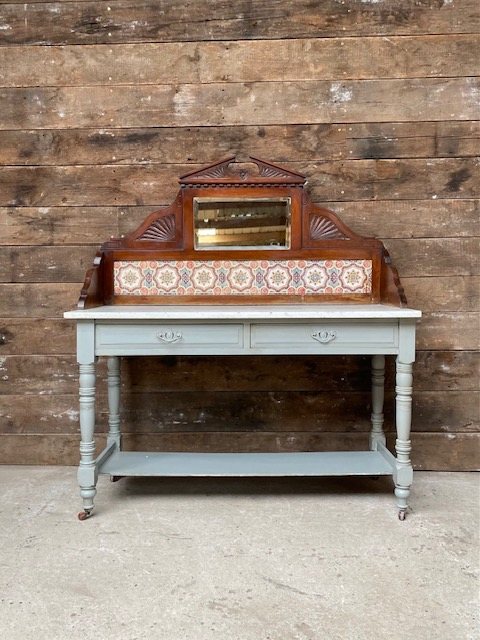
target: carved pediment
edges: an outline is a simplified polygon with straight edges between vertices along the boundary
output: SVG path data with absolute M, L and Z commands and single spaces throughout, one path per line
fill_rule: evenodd
M 179 181 L 182 186 L 209 185 L 223 186 L 239 184 L 281 184 L 302 186 L 307 178 L 301 174 L 268 162 L 250 156 L 251 163 L 235 163 L 236 156 L 231 156 L 223 160 L 186 174 L 180 177 Z

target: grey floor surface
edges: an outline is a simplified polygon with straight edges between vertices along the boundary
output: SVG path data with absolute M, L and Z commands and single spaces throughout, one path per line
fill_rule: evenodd
M 114 484 L 101 477 L 94 518 L 80 523 L 75 516 L 80 507 L 74 469 L 67 467 L 38 467 L 0 466 L 0 638 L 7 640 L 91 640 L 324 640 L 429 639 L 463 640 L 479 638 L 479 475 L 462 473 L 416 473 L 411 502 L 413 509 L 404 523 L 397 520 L 389 479 L 348 478 L 332 479 L 126 479 Z

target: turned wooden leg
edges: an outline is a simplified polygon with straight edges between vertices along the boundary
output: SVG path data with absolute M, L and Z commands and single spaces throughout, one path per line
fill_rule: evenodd
M 116 356 L 108 357 L 107 361 L 108 401 L 109 415 L 108 420 L 109 428 L 107 440 L 107 445 L 115 442 L 119 450 L 121 443 L 120 418 L 120 358 Z
M 89 516 L 94 506 L 94 498 L 96 494 L 96 488 L 97 474 L 95 464 L 95 444 L 94 439 L 95 417 L 95 384 L 96 380 L 95 369 L 95 362 L 92 363 L 79 365 L 80 428 L 81 432 L 80 453 L 80 463 L 78 471 L 78 480 L 80 488 L 80 494 L 83 500 L 83 505 L 84 511 L 79 513 L 79 519 L 84 519 Z
M 413 478 L 413 470 L 410 458 L 411 446 L 410 435 L 412 407 L 412 384 L 413 380 L 411 363 L 402 363 L 397 357 L 396 370 L 396 425 L 397 437 L 395 446 L 397 457 L 395 481 L 395 493 L 399 510 L 399 518 L 403 520 L 408 506 L 408 499 Z
M 374 355 L 372 358 L 372 410 L 371 419 L 372 429 L 371 427 L 369 442 L 370 450 L 375 450 L 377 442 L 386 445 L 386 438 L 383 430 L 384 418 L 383 408 L 384 404 L 384 391 L 385 369 L 385 355 Z

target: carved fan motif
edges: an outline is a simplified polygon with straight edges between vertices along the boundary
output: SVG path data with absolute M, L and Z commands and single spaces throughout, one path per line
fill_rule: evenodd
M 163 242 L 171 241 L 175 239 L 175 214 L 170 214 L 158 219 L 149 226 L 138 239 L 141 240 L 151 240 Z
M 346 239 L 346 237 L 330 219 L 317 215 L 311 218 L 310 229 L 310 235 L 312 240 L 329 239 Z
M 277 169 L 265 165 L 261 165 L 260 168 L 260 176 L 265 177 L 281 177 L 286 178 L 290 177 L 290 175 Z
M 204 171 L 202 175 L 206 177 L 219 178 L 225 176 L 227 165 L 228 164 L 223 164 L 212 168 L 212 169 Z

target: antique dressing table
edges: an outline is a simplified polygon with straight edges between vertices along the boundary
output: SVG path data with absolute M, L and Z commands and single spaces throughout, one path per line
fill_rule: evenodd
M 127 236 L 104 243 L 88 271 L 77 308 L 63 315 L 77 322 L 77 352 L 79 368 L 81 444 L 78 477 L 84 509 L 78 515 L 82 521 L 92 513 L 98 475 L 122 476 L 283 476 L 388 475 L 393 477 L 399 518 L 404 520 L 413 473 L 410 458 L 412 367 L 415 357 L 415 325 L 421 311 L 408 308 L 398 276 L 381 241 L 356 235 L 332 211 L 313 205 L 305 189 L 305 176 L 252 157 L 252 163 L 236 163 L 233 157 L 180 177 L 181 188 L 173 204 L 149 215 L 140 227 Z M 120 421 L 120 356 L 209 355 L 269 355 L 273 354 L 372 355 L 372 424 L 367 451 L 274 453 L 175 453 L 122 451 Z M 95 458 L 95 365 L 98 357 L 107 356 L 109 425 L 106 448 Z M 384 369 L 386 355 L 396 355 L 396 457 L 387 449 L 383 425 Z

